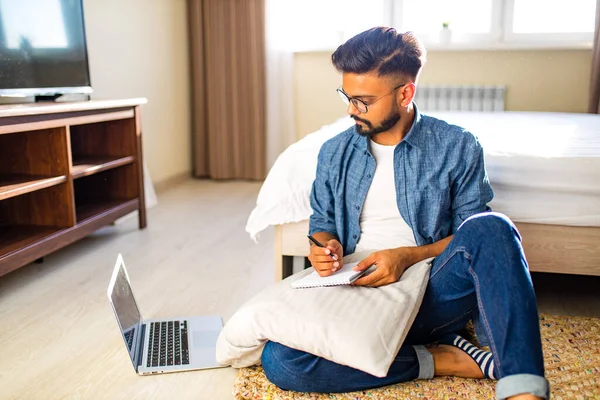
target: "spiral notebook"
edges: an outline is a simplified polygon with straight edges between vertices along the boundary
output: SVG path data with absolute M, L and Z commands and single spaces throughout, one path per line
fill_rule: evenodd
M 302 288 L 308 288 L 346 285 L 350 284 L 368 272 L 372 271 L 373 266 L 363 271 L 355 271 L 351 269 L 359 263 L 357 262 L 352 263 L 344 264 L 340 270 L 327 277 L 322 277 L 315 271 L 308 275 L 291 283 L 291 287 L 295 289 Z

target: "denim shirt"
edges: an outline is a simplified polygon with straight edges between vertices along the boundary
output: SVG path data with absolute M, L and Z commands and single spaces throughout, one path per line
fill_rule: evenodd
M 436 242 L 454 233 L 465 219 L 474 214 L 490 210 L 487 204 L 494 197 L 485 169 L 483 149 L 475 136 L 462 128 L 420 113 L 415 105 L 415 116 L 413 124 L 407 134 L 394 150 L 394 170 L 397 206 L 402 217 L 412 229 L 416 243 L 420 246 Z M 344 254 L 353 254 L 361 233 L 359 221 L 362 209 L 376 169 L 376 162 L 370 151 L 369 138 L 360 136 L 353 126 L 324 143 L 319 153 L 316 177 L 312 187 L 310 201 L 313 212 L 310 218 L 309 233 L 328 232 L 337 237 L 344 249 Z

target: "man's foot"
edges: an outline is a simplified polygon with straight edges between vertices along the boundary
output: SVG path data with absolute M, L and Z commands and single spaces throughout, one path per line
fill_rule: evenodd
M 478 348 L 459 335 L 455 334 L 449 334 L 440 339 L 437 344 L 427 349 L 434 355 L 435 371 L 437 375 L 449 375 L 470 378 L 481 378 L 496 379 L 494 372 L 494 363 L 492 353 Z
M 477 364 L 466 353 L 454 346 L 438 344 L 434 344 L 426 346 L 428 350 L 432 355 L 434 360 L 434 371 L 435 376 L 453 376 L 457 377 L 481 379 L 484 376 Z

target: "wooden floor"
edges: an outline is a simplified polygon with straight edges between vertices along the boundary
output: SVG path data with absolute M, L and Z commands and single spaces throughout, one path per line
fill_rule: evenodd
M 230 368 L 142 377 L 136 375 L 129 360 L 106 295 L 106 289 L 118 252 L 123 254 L 139 305 L 145 318 L 187 315 L 220 315 L 226 320 L 251 296 L 273 282 L 273 230 L 262 232 L 259 244 L 254 244 L 244 230 L 247 218 L 255 203 L 260 183 L 195 181 L 189 180 L 161 194 L 158 205 L 149 211 L 149 224 L 146 230 L 138 231 L 136 218 L 128 218 L 46 258 L 44 264 L 32 264 L 0 278 L 0 399 L 230 399 L 235 370 Z M 534 279 L 541 311 L 557 314 L 600 316 L 600 277 L 535 274 Z

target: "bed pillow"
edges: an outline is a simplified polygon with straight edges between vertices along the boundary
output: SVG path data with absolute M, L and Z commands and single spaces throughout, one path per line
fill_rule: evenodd
M 354 120 L 348 117 L 343 117 L 329 125 L 323 126 L 319 130 L 309 134 L 297 142 L 291 145 L 279 156 L 270 170 L 260 190 L 255 207 L 247 221 L 246 230 L 253 240 L 257 241 L 259 233 L 270 225 L 274 225 L 291 222 L 298 222 L 309 218 L 312 213 L 309 200 L 312 184 L 315 178 L 318 154 L 323 143 L 338 134 L 346 130 L 354 124 Z
M 431 259 L 427 259 L 408 268 L 398 282 L 378 288 L 348 286 L 302 289 L 291 289 L 290 283 L 311 273 L 313 269 L 309 268 L 282 281 L 256 295 L 238 310 L 225 325 L 217 341 L 217 361 L 238 368 L 259 364 L 265 343 L 269 340 L 322 357 L 331 361 L 357 369 L 378 377 L 385 377 L 419 310 L 428 281 Z M 361 260 L 352 254 L 345 262 Z

